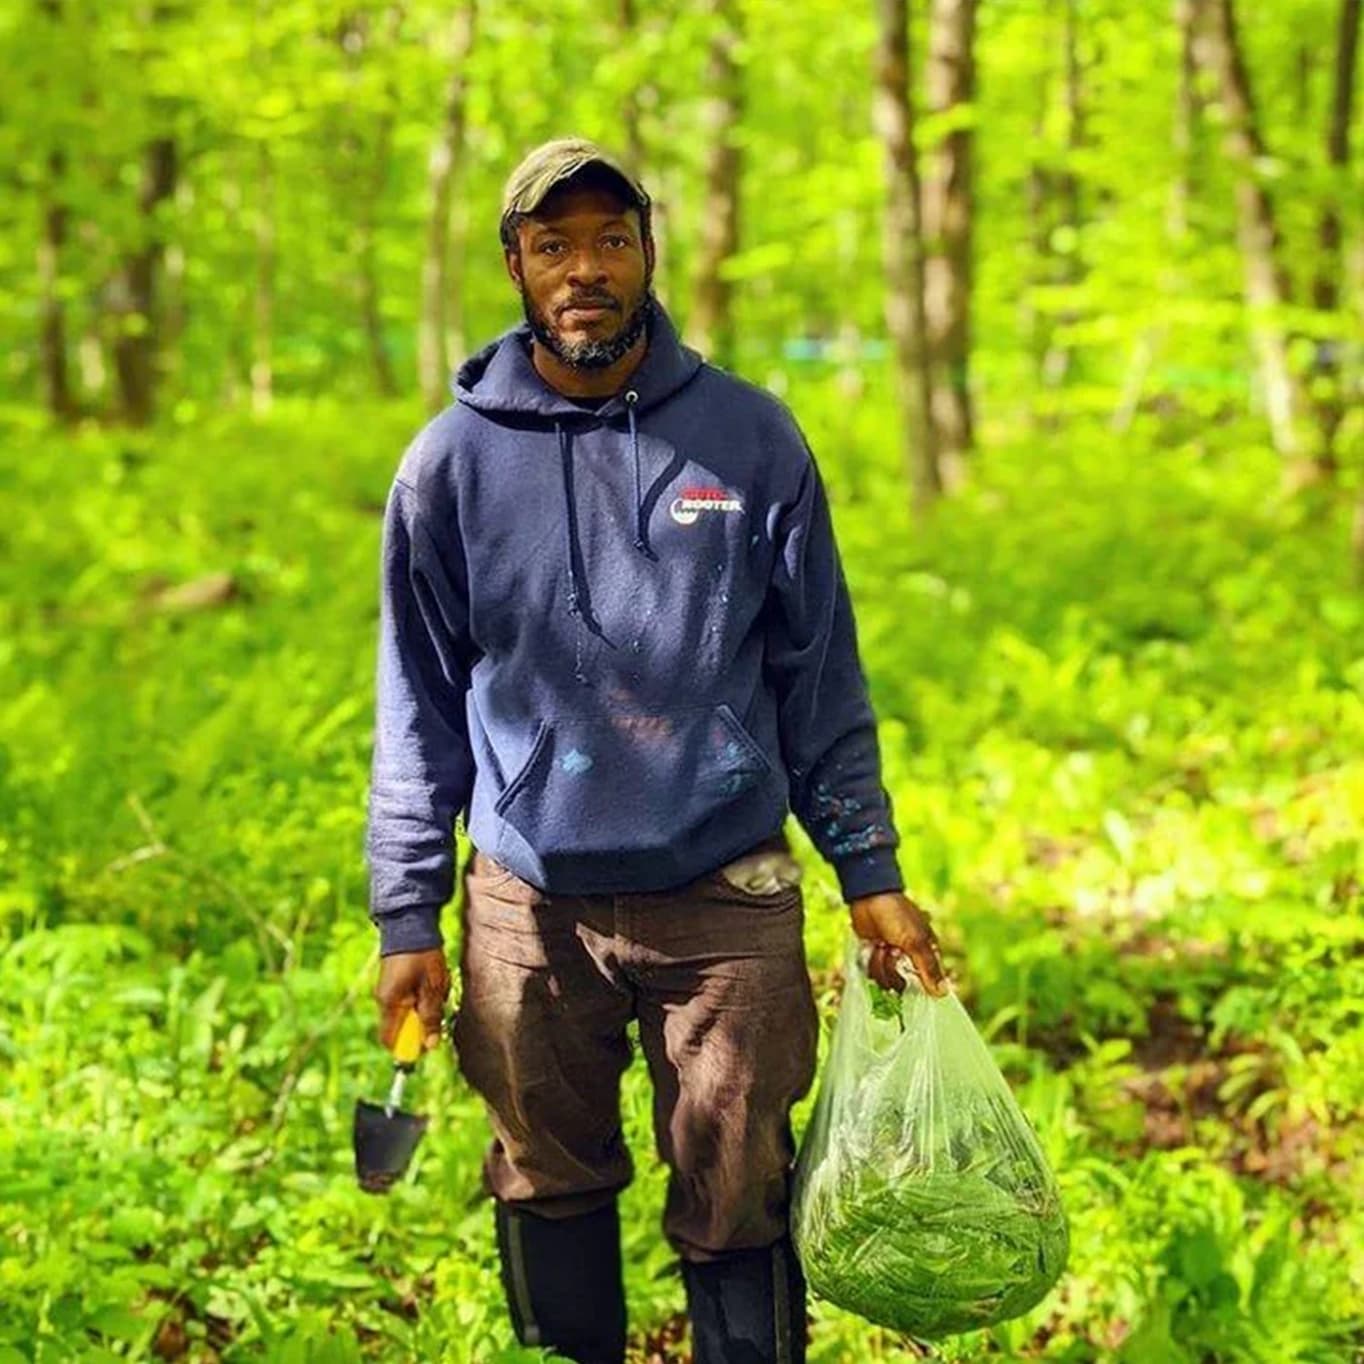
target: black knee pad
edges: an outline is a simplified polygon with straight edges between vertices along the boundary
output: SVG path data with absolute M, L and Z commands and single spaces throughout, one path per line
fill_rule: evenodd
M 502 1281 L 515 1334 L 522 1345 L 551 1348 L 580 1364 L 624 1364 L 627 1321 L 620 1243 L 619 1213 L 616 1201 L 591 1212 L 558 1219 L 545 1218 L 494 1198 L 495 1223 Z
M 800 1265 L 788 1236 L 763 1249 L 734 1251 L 709 1262 L 683 1262 L 682 1267 L 692 1328 L 694 1364 L 804 1364 L 806 1357 L 806 1284 Z

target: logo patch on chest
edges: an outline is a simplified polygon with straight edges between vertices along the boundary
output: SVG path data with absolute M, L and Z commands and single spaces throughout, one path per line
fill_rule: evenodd
M 722 487 L 708 486 L 685 487 L 679 496 L 673 499 L 669 509 L 672 519 L 683 526 L 693 524 L 702 513 L 714 512 L 719 513 L 732 512 L 743 513 L 743 501 Z

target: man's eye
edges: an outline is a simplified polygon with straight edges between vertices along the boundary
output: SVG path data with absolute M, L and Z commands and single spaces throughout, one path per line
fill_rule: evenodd
M 539 248 L 542 253 L 552 254 L 557 253 L 560 249 L 563 243 L 555 242 L 545 242 Z
M 613 234 L 605 239 L 607 243 L 614 246 L 623 247 L 628 246 L 629 242 L 628 238 L 620 234 Z

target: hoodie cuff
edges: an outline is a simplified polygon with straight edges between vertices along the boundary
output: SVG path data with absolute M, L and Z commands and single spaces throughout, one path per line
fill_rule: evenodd
M 439 927 L 440 905 L 416 905 L 385 913 L 371 915 L 379 931 L 381 957 L 400 953 L 417 952 L 442 948 L 444 941 Z
M 905 885 L 894 847 L 878 847 L 865 852 L 858 853 L 835 863 L 835 870 L 844 900 L 849 902 L 862 897 L 884 892 L 904 890 Z

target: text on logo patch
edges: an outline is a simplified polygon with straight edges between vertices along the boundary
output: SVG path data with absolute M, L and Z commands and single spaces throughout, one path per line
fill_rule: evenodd
M 683 525 L 689 525 L 695 522 L 702 512 L 743 512 L 743 502 L 723 488 L 715 487 L 696 486 L 684 488 L 670 505 L 670 514 L 675 521 Z

